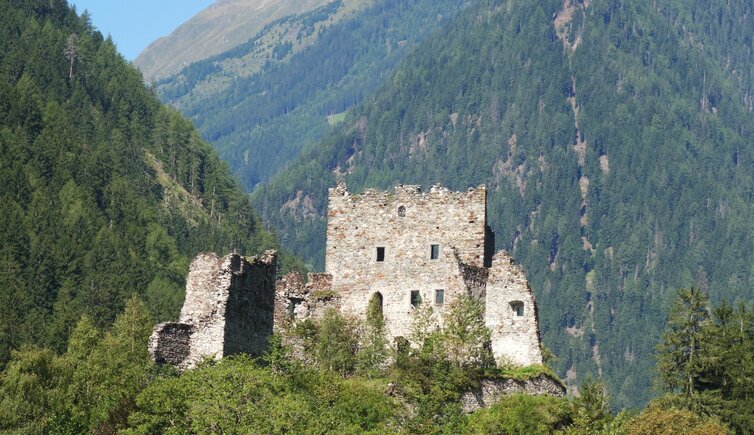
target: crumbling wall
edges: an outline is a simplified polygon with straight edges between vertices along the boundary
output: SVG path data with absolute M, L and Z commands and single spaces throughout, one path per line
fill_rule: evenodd
M 522 268 L 514 263 L 513 259 L 504 251 L 500 251 L 493 258 L 486 287 L 485 322 L 490 331 L 493 354 L 498 364 L 508 362 L 522 366 L 542 363 L 542 357 L 536 304 L 535 299 Z
M 237 254 L 230 254 L 222 258 L 213 253 L 200 253 L 191 263 L 187 280 L 185 301 L 178 322 L 161 323 L 156 326 L 150 339 L 150 350 L 155 361 L 173 364 L 182 369 L 193 367 L 206 356 L 217 358 L 241 352 L 257 355 L 263 353 L 273 328 L 274 290 L 276 264 L 276 251 L 267 251 L 263 255 L 247 259 Z
M 275 305 L 275 331 L 279 332 L 292 321 L 309 318 L 320 319 L 328 308 L 340 309 L 340 299 L 332 289 L 332 278 L 330 274 L 324 273 L 308 273 L 306 284 L 303 278 L 298 272 L 290 272 L 278 280 L 276 284 Z
M 482 380 L 479 387 L 466 392 L 462 395 L 461 400 L 463 408 L 466 413 L 471 413 L 481 408 L 491 407 L 497 403 L 505 396 L 513 394 L 522 393 L 533 395 L 550 395 L 558 397 L 563 397 L 566 393 L 566 389 L 562 383 L 548 375 L 542 374 L 529 379 L 524 380 L 514 379 L 486 379 Z

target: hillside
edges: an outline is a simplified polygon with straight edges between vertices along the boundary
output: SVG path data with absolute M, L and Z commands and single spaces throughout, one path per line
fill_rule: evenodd
M 0 341 L 0 366 L 8 360 L 11 350 L 26 344 L 42 344 L 58 351 L 63 350 L 72 327 L 84 313 L 99 326 L 109 325 L 131 295 L 140 295 L 158 319 L 174 318 L 180 308 L 189 260 L 199 251 L 238 251 L 250 254 L 276 244 L 273 236 L 262 227 L 245 194 L 238 187 L 227 168 L 189 122 L 173 110 L 161 105 L 155 96 L 143 86 L 141 75 L 116 52 L 114 44 L 68 8 L 65 1 L 0 2 L 0 21 L 3 31 L 0 46 L 0 184 Z
M 751 301 L 754 297 L 754 151 L 750 139 L 754 122 L 751 41 L 754 37 L 754 11 L 750 2 L 605 1 L 549 1 L 539 2 L 486 1 L 468 10 L 413 51 L 378 93 L 346 116 L 346 120 L 253 194 L 253 202 L 266 220 L 279 230 L 282 241 L 318 269 L 323 265 L 326 189 L 342 178 L 355 191 L 368 187 L 387 188 L 396 183 L 428 184 L 440 182 L 458 191 L 484 182 L 489 188 L 489 220 L 497 235 L 498 248 L 506 248 L 524 265 L 537 296 L 544 343 L 556 353 L 558 371 L 572 387 L 590 376 L 606 379 L 617 407 L 636 406 L 650 398 L 655 349 L 674 288 L 695 284 L 709 291 L 712 300 Z
M 207 140 L 212 143 L 249 191 L 268 179 L 297 155 L 304 144 L 316 142 L 333 123 L 337 123 L 348 109 L 357 105 L 372 94 L 403 58 L 419 43 L 473 1 L 423 0 L 409 2 L 398 0 L 337 0 L 307 13 L 283 18 L 271 23 L 252 39 L 228 51 L 186 67 L 177 74 L 156 82 L 155 88 L 160 98 L 192 119 Z
M 279 18 L 308 11 L 325 4 L 333 0 L 216 0 L 214 4 L 205 9 L 177 28 L 169 35 L 155 40 L 134 60 L 134 64 L 141 70 L 146 80 L 151 82 L 171 75 L 190 64 L 230 49 L 252 37 L 267 24 Z

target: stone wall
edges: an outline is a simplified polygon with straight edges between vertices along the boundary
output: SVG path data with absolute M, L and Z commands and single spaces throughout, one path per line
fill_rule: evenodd
M 275 332 L 281 332 L 291 321 L 309 318 L 320 319 L 328 308 L 340 309 L 340 298 L 332 289 L 332 276 L 325 273 L 308 273 L 306 284 L 301 274 L 294 272 L 290 272 L 278 280 L 276 284 L 275 305 Z
M 266 351 L 267 341 L 273 329 L 274 289 L 277 256 L 275 251 L 268 251 L 263 255 L 247 259 L 235 253 L 220 257 L 213 253 L 200 253 L 191 263 L 187 280 L 185 301 L 178 322 L 162 323 L 156 326 L 150 339 L 150 350 L 156 362 L 170 363 L 181 369 L 191 368 L 207 356 L 217 358 L 240 352 L 258 355 Z
M 542 363 L 537 312 L 535 299 L 527 281 L 525 273 L 521 267 L 515 264 L 512 258 L 504 251 L 500 251 L 493 258 L 486 287 L 485 322 L 491 333 L 492 352 L 498 363 L 510 362 L 514 364 L 523 366 Z
M 563 397 L 566 393 L 566 389 L 561 382 L 545 374 L 540 375 L 527 380 L 509 379 L 488 379 L 482 380 L 479 387 L 470 391 L 465 392 L 461 398 L 463 408 L 466 413 L 471 413 L 481 408 L 491 407 L 500 401 L 500 399 L 507 395 L 521 393 L 533 395 L 550 395 L 558 397 Z

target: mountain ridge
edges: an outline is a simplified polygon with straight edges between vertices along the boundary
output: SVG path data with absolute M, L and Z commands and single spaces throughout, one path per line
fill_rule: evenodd
M 218 0 L 194 16 L 174 30 L 170 35 L 159 38 L 151 43 L 133 62 L 142 72 L 148 83 L 170 75 L 189 64 L 230 49 L 252 37 L 268 23 L 282 17 L 304 12 L 328 3 L 333 0 Z

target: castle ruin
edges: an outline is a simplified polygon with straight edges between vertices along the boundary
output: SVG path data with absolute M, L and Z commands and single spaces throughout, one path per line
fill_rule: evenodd
M 387 334 L 390 339 L 409 336 L 414 312 L 420 305 L 429 304 L 440 327 L 446 310 L 463 294 L 484 302 L 484 322 L 491 332 L 491 349 L 496 361 L 523 366 L 542 363 L 536 304 L 524 272 L 505 251 L 494 253 L 494 235 L 486 221 L 486 188 L 482 186 L 463 192 L 452 192 L 442 186 L 432 186 L 429 192 L 422 192 L 419 186 L 396 186 L 392 193 L 369 189 L 360 194 L 351 194 L 343 183 L 330 189 L 327 216 L 326 269 L 324 273 L 310 273 L 306 282 L 299 274 L 291 273 L 276 281 L 276 254 L 273 250 L 249 259 L 233 253 L 223 258 L 211 253 L 199 254 L 191 264 L 186 287 L 186 297 L 179 321 L 157 324 L 150 339 L 150 351 L 157 362 L 172 364 L 180 369 L 192 368 L 205 357 L 218 358 L 240 352 L 256 355 L 263 353 L 273 328 L 281 329 L 300 319 L 320 317 L 326 309 L 333 308 L 360 319 L 365 319 L 369 301 L 376 297 L 381 306 Z
M 432 186 L 429 192 L 422 192 L 419 186 L 398 185 L 392 193 L 368 189 L 361 194 L 351 194 L 343 183 L 329 190 L 327 217 L 326 271 L 322 274 L 310 274 L 306 285 L 300 276 L 291 273 L 278 282 L 276 300 L 276 321 L 317 316 L 329 305 L 346 314 L 365 320 L 368 302 L 374 297 L 380 300 L 388 338 L 409 337 L 414 310 L 421 304 L 431 304 L 440 325 L 446 309 L 462 294 L 484 300 L 486 326 L 490 329 L 492 352 L 498 362 L 509 362 L 522 366 L 542 363 L 536 304 L 524 272 L 505 251 L 494 253 L 494 235 L 486 221 L 486 188 L 482 186 L 463 192 L 452 192 L 442 186 Z

